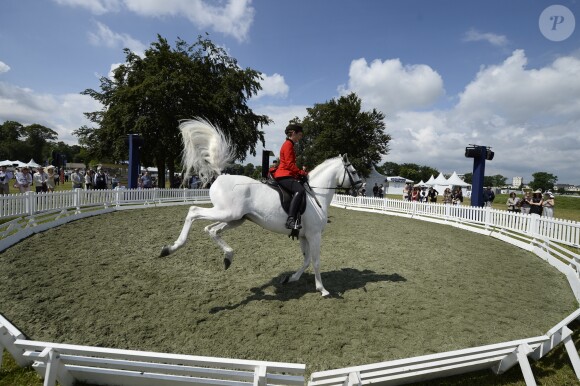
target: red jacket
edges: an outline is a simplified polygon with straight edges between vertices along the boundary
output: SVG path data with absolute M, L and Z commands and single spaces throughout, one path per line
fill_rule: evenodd
M 273 175 L 275 179 L 286 177 L 292 177 L 298 179 L 302 176 L 306 176 L 307 174 L 305 171 L 297 167 L 296 162 L 296 155 L 294 149 L 294 143 L 290 139 L 286 139 L 281 148 L 280 153 L 279 165 Z

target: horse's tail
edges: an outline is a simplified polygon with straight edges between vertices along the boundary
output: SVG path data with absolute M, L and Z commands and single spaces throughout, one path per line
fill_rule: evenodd
M 215 177 L 221 174 L 221 171 L 230 163 L 233 158 L 233 147 L 227 137 L 216 127 L 207 121 L 200 118 L 189 120 L 185 120 L 180 122 L 179 128 L 181 132 L 184 148 L 182 161 L 185 172 L 184 182 L 196 171 L 203 185 L 205 185 Z

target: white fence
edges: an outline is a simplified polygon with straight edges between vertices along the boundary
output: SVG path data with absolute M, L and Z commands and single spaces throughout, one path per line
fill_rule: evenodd
M 44 386 L 53 386 L 56 379 L 63 385 L 69 385 L 78 380 L 99 384 L 138 385 L 175 385 L 179 384 L 214 385 L 304 385 L 305 365 L 298 364 L 201 357 L 27 341 L 21 332 L 0 315 L 0 365 L 3 347 L 8 350 L 20 366 L 31 364 L 44 379 Z M 580 224 L 570 221 L 546 218 L 491 209 L 340 195 L 335 195 L 332 205 L 345 208 L 402 216 L 454 226 L 495 237 L 532 252 L 555 267 L 566 276 L 577 300 L 580 300 L 579 256 Z M 386 385 L 398 385 L 469 372 L 487 368 L 499 375 L 518 363 L 527 385 L 536 385 L 528 359 L 539 360 L 559 343 L 563 343 L 578 379 L 580 379 L 580 358 L 572 340 L 571 323 L 580 318 L 580 308 L 542 336 L 436 354 L 312 373 L 308 386 L 344 386 L 373 384 Z M 33 233 L 76 219 L 115 210 L 157 205 L 172 205 L 195 202 L 208 202 L 208 190 L 159 189 L 90 191 L 79 190 L 44 194 L 27 193 L 0 197 L 0 217 L 17 217 L 0 225 L 0 251 Z

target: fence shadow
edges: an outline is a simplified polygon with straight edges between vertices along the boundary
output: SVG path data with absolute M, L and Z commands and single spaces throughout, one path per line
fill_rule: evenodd
M 215 307 L 210 310 L 212 314 L 223 311 L 236 309 L 241 306 L 248 304 L 254 301 L 269 300 L 285 301 L 298 299 L 307 294 L 315 291 L 313 284 L 315 280 L 313 273 L 304 273 L 298 282 L 285 283 L 288 276 L 295 272 L 284 272 L 270 280 L 259 287 L 254 287 L 250 289 L 251 293 L 243 300 L 236 304 Z M 381 282 L 407 282 L 406 278 L 396 273 L 390 274 L 379 274 L 371 270 L 361 270 L 350 268 L 342 268 L 344 269 L 321 273 L 321 277 L 326 289 L 331 293 L 331 298 L 337 298 L 341 299 L 343 294 L 348 291 L 358 289 L 364 289 L 366 292 L 366 285 L 370 283 Z M 267 293 L 266 289 L 274 287 L 274 293 Z

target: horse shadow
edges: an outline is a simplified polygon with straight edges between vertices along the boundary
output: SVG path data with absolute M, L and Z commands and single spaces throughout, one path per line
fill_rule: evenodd
M 236 304 L 214 307 L 209 312 L 213 314 L 223 311 L 236 309 L 255 301 L 269 300 L 286 301 L 298 299 L 309 293 L 313 292 L 312 287 L 312 283 L 315 279 L 313 273 L 304 273 L 299 281 L 293 282 L 287 282 L 287 278 L 294 272 L 284 272 L 270 280 L 259 287 L 254 287 L 250 289 L 251 293 L 244 299 Z M 325 272 L 321 274 L 325 287 L 331 294 L 330 298 L 335 298 L 342 299 L 344 293 L 351 290 L 362 289 L 366 292 L 366 285 L 370 283 L 383 282 L 407 282 L 406 278 L 396 273 L 392 274 L 378 274 L 371 270 L 360 270 L 352 268 L 345 268 L 335 271 Z M 274 287 L 274 293 L 267 293 L 266 289 Z

